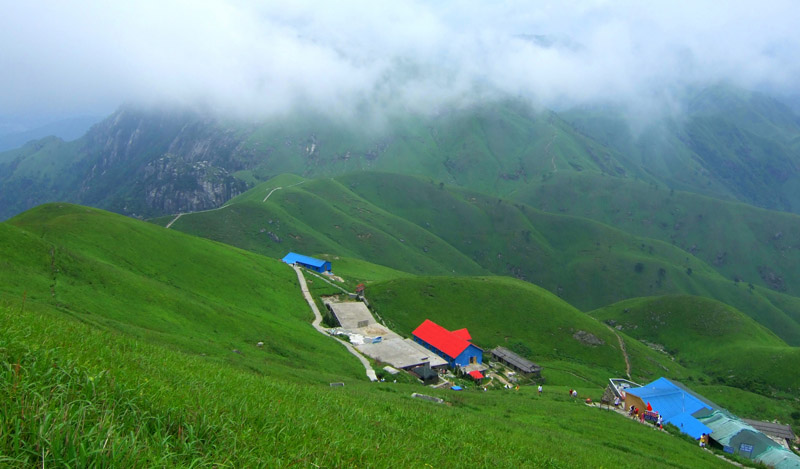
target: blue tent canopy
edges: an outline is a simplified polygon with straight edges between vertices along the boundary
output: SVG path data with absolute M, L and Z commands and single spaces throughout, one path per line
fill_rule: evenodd
M 682 432 L 698 439 L 703 433 L 710 434 L 712 430 L 701 423 L 692 415 L 699 411 L 712 409 L 710 403 L 699 396 L 663 377 L 653 382 L 638 388 L 628 388 L 627 393 L 639 398 L 644 402 L 649 402 L 655 412 L 657 412 L 662 416 L 664 423 L 669 423 L 678 427 Z
M 696 439 L 700 438 L 702 434 L 711 434 L 713 430 L 701 423 L 694 417 L 687 413 L 683 413 L 671 417 L 667 422 L 679 428 L 683 433 L 687 434 Z
M 644 402 L 650 402 L 654 410 L 660 414 L 667 421 L 673 417 L 682 414 L 692 414 L 702 409 L 710 409 L 711 407 L 697 397 L 692 393 L 678 386 L 665 378 L 661 378 L 651 383 L 638 388 L 629 388 L 627 392 L 638 397 Z

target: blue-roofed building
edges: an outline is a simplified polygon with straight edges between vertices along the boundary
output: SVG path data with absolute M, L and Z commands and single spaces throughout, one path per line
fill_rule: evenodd
M 666 423 L 673 424 L 683 432 L 698 440 L 703 433 L 710 434 L 711 429 L 699 421 L 693 414 L 703 414 L 712 410 L 716 407 L 710 402 L 682 386 L 662 377 L 652 383 L 636 388 L 630 388 L 626 390 L 625 406 L 633 405 L 642 410 L 646 409 L 646 404 L 650 404 L 654 412 L 658 412 Z
M 282 259 L 282 261 L 290 265 L 297 265 L 321 273 L 327 272 L 331 271 L 331 262 L 291 252 Z

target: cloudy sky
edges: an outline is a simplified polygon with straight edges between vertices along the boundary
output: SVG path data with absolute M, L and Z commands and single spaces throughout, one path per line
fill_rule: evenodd
M 794 95 L 800 93 L 800 9 L 795 0 L 733 1 L 604 1 L 600 0 L 423 2 L 321 1 L 171 0 L 104 1 L 0 1 L 0 116 L 107 114 L 124 102 L 151 105 L 198 105 L 237 116 L 265 116 L 301 106 L 355 115 L 367 107 L 432 112 L 441 104 L 464 103 L 509 94 L 545 107 L 612 101 L 644 109 L 668 109 L 685 86 L 728 81 L 738 85 Z

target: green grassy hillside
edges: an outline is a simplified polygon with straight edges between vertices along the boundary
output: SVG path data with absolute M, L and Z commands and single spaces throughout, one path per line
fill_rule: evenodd
M 65 466 L 142 467 L 165 466 L 218 467 L 368 466 L 373 467 L 457 466 L 463 463 L 512 467 L 665 466 L 719 467 L 723 462 L 685 441 L 567 398 L 565 388 L 551 386 L 540 399 L 533 390 L 453 393 L 409 384 L 367 382 L 357 361 L 334 340 L 315 332 L 292 270 L 275 260 L 95 209 L 61 204 L 40 207 L 0 225 L 0 388 L 0 465 L 11 467 Z M 438 442 L 446 451 L 408 451 L 409 440 Z M 437 405 L 409 397 L 419 391 L 445 398 L 447 405 Z M 577 385 L 582 395 L 598 398 L 602 388 Z M 536 288 L 517 281 L 499 280 L 524 289 Z M 543 292 L 562 311 L 570 307 Z M 632 440 L 646 450 L 630 452 Z M 344 381 L 344 387 L 329 387 L 329 381 Z M 580 443 L 564 452 L 564 441 Z M 255 347 L 257 339 L 266 342 L 263 350 Z
M 78 143 L 64 141 L 55 137 L 49 137 L 37 141 L 31 142 L 15 150 L 0 153 L 0 168 L 2 169 L 0 197 L 0 219 L 4 219 L 14 214 L 19 213 L 38 204 L 55 200 L 70 198 L 70 193 L 80 183 L 76 174 L 72 174 L 68 169 L 73 165 L 77 164 L 81 157 Z M 23 192 L 27 197 L 19 197 Z
M 293 373 L 326 359 L 332 359 L 332 364 L 315 379 L 325 381 L 336 375 L 361 376 L 363 372 L 337 343 L 321 338 L 309 325 L 311 314 L 301 297 L 294 272 L 279 261 L 102 211 L 65 204 L 52 204 L 39 207 L 0 225 L 4 267 L 0 273 L 0 290 L 4 298 L 19 300 L 25 295 L 27 304 L 41 304 L 90 324 L 217 359 L 229 364 L 266 373 Z M 264 342 L 264 349 L 255 348 L 258 341 Z
M 282 257 L 286 252 L 329 253 L 358 258 L 406 272 L 432 275 L 474 275 L 488 272 L 516 277 L 544 287 L 585 311 L 633 297 L 683 293 L 714 298 L 739 308 L 792 344 L 800 343 L 800 304 L 795 297 L 726 279 L 712 265 L 674 245 L 649 238 L 637 237 L 585 218 L 542 212 L 525 205 L 416 178 L 382 173 L 360 173 L 329 180 L 308 180 L 298 185 L 282 186 L 268 181 L 220 210 L 184 215 L 171 227 L 275 257 Z
M 337 178 L 359 195 L 386 210 L 426 228 L 494 273 L 514 276 L 547 288 L 581 309 L 587 310 L 632 297 L 677 293 L 686 293 L 711 297 L 735 306 L 775 332 L 790 343 L 800 343 L 800 311 L 794 297 L 771 292 L 759 287 L 750 288 L 727 279 L 716 271 L 713 266 L 670 244 L 647 238 L 636 237 L 602 224 L 577 217 L 543 213 L 528 206 L 475 193 L 447 188 L 401 176 L 375 174 L 371 177 L 344 176 Z
M 487 271 L 431 233 L 407 221 L 392 215 L 349 191 L 335 180 L 314 180 L 302 185 L 276 190 L 265 203 L 246 194 L 241 203 L 231 202 L 224 209 L 184 215 L 170 228 L 223 242 L 273 257 L 281 257 L 290 251 L 310 253 L 336 253 L 340 255 L 365 259 L 375 263 L 414 273 L 439 273 L 479 274 Z M 266 192 L 260 186 L 252 191 L 259 194 Z
M 351 466 L 387 467 L 483 465 L 554 467 L 673 467 L 689 464 L 695 467 L 722 467 L 725 463 L 681 439 L 649 429 L 613 413 L 598 411 L 566 398 L 566 389 L 548 387 L 545 396 L 537 399 L 530 388 L 519 392 L 423 391 L 444 398 L 449 405 L 438 405 L 410 398 L 411 393 L 422 391 L 422 386 L 389 383 L 375 384 L 347 380 L 342 389 L 281 376 L 267 376 L 167 347 L 145 343 L 125 334 L 111 333 L 51 311 L 40 311 L 39 304 L 22 312 L 5 304 L 0 307 L 0 387 L 6 397 L 0 405 L 0 464 L 7 467 L 58 466 L 142 466 L 243 467 Z M 443 442 L 447 451 L 408 451 L 409 440 Z M 630 453 L 630 442 L 635 442 L 645 449 Z M 564 441 L 578 442 L 572 450 L 564 451 Z
M 800 153 L 797 137 L 800 133 L 800 118 L 786 105 L 766 95 L 722 84 L 706 88 L 687 91 L 682 99 L 684 108 L 677 116 L 631 122 L 630 116 L 613 108 L 577 109 L 562 113 L 562 117 L 572 125 L 574 130 L 628 157 L 633 165 L 641 167 L 648 176 L 647 181 L 682 190 L 735 200 L 771 209 L 798 212 L 800 189 L 797 157 Z
M 430 319 L 451 330 L 468 327 L 474 342 L 487 352 L 496 345 L 522 351 L 532 360 L 546 367 L 544 375 L 549 382 L 561 385 L 589 385 L 603 387 L 610 377 L 624 377 L 626 370 L 625 360 L 617 338 L 609 328 L 571 306 L 551 293 L 528 283 L 505 277 L 449 278 L 442 277 L 416 277 L 379 282 L 369 287 L 368 297 L 374 310 L 394 328 L 410 337 L 413 330 L 426 319 Z M 632 376 L 642 382 L 658 376 L 668 368 L 671 376 L 683 380 L 693 373 L 631 340 L 628 349 L 632 364 Z M 582 330 L 600 340 L 595 344 L 580 340 Z
M 800 285 L 796 281 L 800 251 L 794 241 L 800 237 L 800 216 L 765 210 L 739 203 L 727 202 L 686 192 L 676 191 L 634 180 L 624 181 L 588 175 L 557 175 L 543 184 L 532 186 L 513 194 L 513 199 L 533 206 L 544 211 L 593 219 L 635 235 L 668 242 L 704 261 L 731 281 L 763 286 L 793 295 L 800 293 Z
M 770 387 L 794 393 L 800 390 L 800 375 L 789 371 L 800 358 L 800 348 L 788 346 L 774 334 L 730 306 L 705 298 L 682 296 L 653 297 L 628 300 L 591 312 L 591 315 L 603 321 L 613 320 L 627 334 L 637 339 L 660 345 L 686 367 L 703 370 L 718 383 L 726 383 L 741 388 L 768 394 Z
M 615 324 L 622 327 L 616 336 L 609 326 L 577 310 L 543 289 L 514 279 L 499 277 L 463 278 L 420 277 L 391 280 L 370 285 L 367 292 L 371 305 L 388 324 L 408 335 L 425 319 L 431 319 L 449 329 L 468 328 L 476 344 L 488 351 L 498 345 L 510 348 L 544 367 L 542 374 L 548 385 L 605 387 L 610 377 L 626 377 L 626 368 L 619 340 L 623 340 L 631 368 L 630 376 L 635 382 L 646 383 L 662 376 L 689 384 L 717 403 L 747 418 L 778 419 L 786 423 L 800 424 L 796 416 L 800 410 L 795 399 L 798 381 L 790 366 L 797 358 L 797 348 L 789 347 L 776 336 L 741 313 L 716 301 L 687 296 L 632 300 L 591 313 L 605 321 L 610 312 L 628 309 Z M 587 344 L 575 337 L 579 330 L 596 336 L 602 343 Z M 644 311 L 648 311 L 647 321 L 633 321 L 642 317 Z

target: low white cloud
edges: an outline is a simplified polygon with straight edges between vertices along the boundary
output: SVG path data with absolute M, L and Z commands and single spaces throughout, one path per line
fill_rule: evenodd
M 800 10 L 793 1 L 730 2 L 616 1 L 400 2 L 236 1 L 143 0 L 135 2 L 7 2 L 0 18 L 0 114 L 82 114 L 109 111 L 125 101 L 150 105 L 195 105 L 242 117 L 260 117 L 306 107 L 347 116 L 393 108 L 433 113 L 445 103 L 467 103 L 489 97 L 512 95 L 544 107 L 609 102 L 652 113 L 674 108 L 675 94 L 685 87 L 725 81 L 749 88 L 762 88 L 788 94 L 800 94 Z

